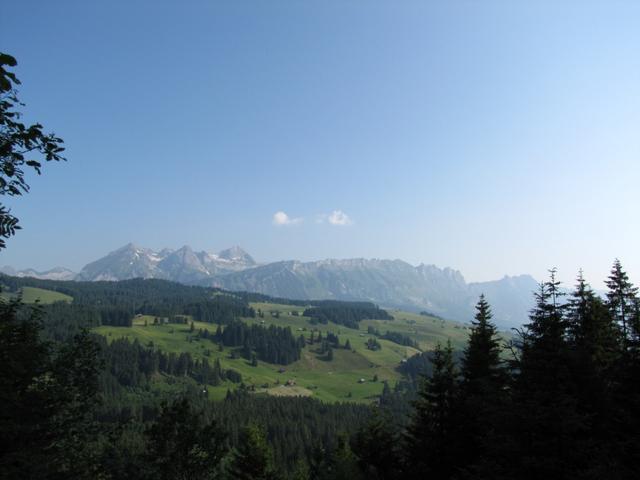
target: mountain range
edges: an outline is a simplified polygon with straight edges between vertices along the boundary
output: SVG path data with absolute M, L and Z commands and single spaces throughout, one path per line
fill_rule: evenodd
M 61 266 L 45 272 L 39 272 L 32 269 L 17 271 L 9 266 L 0 269 L 4 274 L 59 280 L 98 281 L 102 280 L 113 281 L 135 278 L 159 278 L 187 284 L 211 286 L 230 290 L 255 292 L 281 298 L 304 299 L 368 300 L 389 308 L 401 308 L 427 312 L 447 318 L 468 322 L 473 317 L 475 304 L 480 294 L 484 293 L 493 307 L 494 319 L 501 328 L 517 327 L 526 321 L 538 283 L 530 275 L 521 275 L 488 282 L 467 283 L 460 271 L 423 264 L 415 266 L 400 260 L 366 259 L 325 260 L 306 262 L 293 260 L 259 264 L 247 252 L 236 246 L 216 253 L 196 252 L 186 245 L 178 250 L 166 249 L 159 251 L 138 247 L 130 243 L 87 265 L 77 274 Z

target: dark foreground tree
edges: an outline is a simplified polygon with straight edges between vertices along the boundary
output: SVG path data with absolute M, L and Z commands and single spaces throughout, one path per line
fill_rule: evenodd
M 148 468 L 147 479 L 186 480 L 196 479 L 203 480 L 218 478 L 220 474 L 220 464 L 227 451 L 225 440 L 227 436 L 215 422 L 204 423 L 203 418 L 194 410 L 186 399 L 182 399 L 168 406 L 164 406 L 158 419 L 146 430 L 147 444 L 147 462 Z
M 482 294 L 476 306 L 477 312 L 473 321 L 468 343 L 461 362 L 461 370 L 463 387 L 466 394 L 482 394 L 488 391 L 492 393 L 504 386 L 504 371 L 500 358 L 500 342 L 495 325 L 491 321 L 492 316 L 490 306 Z
M 580 271 L 575 288 L 571 295 L 567 304 L 567 331 L 569 343 L 574 351 L 581 357 L 580 361 L 588 364 L 599 373 L 609 372 L 616 362 L 620 354 L 620 342 L 621 338 L 620 331 L 607 306 L 593 291 Z
M 418 393 L 418 398 L 414 404 L 414 414 L 407 429 L 405 442 L 406 458 L 405 472 L 409 478 L 426 478 L 432 476 L 436 478 L 449 478 L 456 463 L 456 446 L 457 442 L 454 419 L 454 408 L 457 392 L 457 373 L 453 359 L 453 350 L 449 340 L 444 349 L 438 344 L 435 349 L 432 360 L 433 368 L 432 376 L 424 381 L 421 389 Z
M 566 337 L 566 323 L 563 315 L 565 309 L 560 300 L 561 296 L 560 284 L 555 277 L 555 270 L 551 270 L 550 280 L 543 284 L 536 296 L 536 304 L 530 315 L 531 320 L 523 334 L 521 360 L 516 365 L 516 379 L 514 387 L 514 456 L 516 460 L 512 466 L 521 478 L 573 478 L 577 469 L 588 466 L 588 421 L 586 415 L 579 409 L 575 383 L 571 370 L 571 358 Z
M 18 109 L 24 105 L 18 100 L 16 87 L 21 84 L 15 74 L 7 69 L 17 65 L 16 59 L 10 55 L 0 52 L 0 195 L 19 196 L 30 191 L 25 179 L 25 166 L 32 169 L 39 175 L 41 171 L 42 161 L 57 161 L 64 160 L 62 140 L 53 134 L 44 134 L 42 125 L 38 124 L 26 125 L 20 121 L 21 114 Z M 6 246 L 5 240 L 13 235 L 19 229 L 18 220 L 4 204 L 0 203 L 0 251 Z
M 608 287 L 607 298 L 607 304 L 614 318 L 619 324 L 622 331 L 622 339 L 625 350 L 629 348 L 630 344 L 634 316 L 636 305 L 638 288 L 634 287 L 630 281 L 627 274 L 623 269 L 620 260 L 616 259 L 612 268 L 610 275 L 605 283 Z
M 0 478 L 97 478 L 98 470 L 94 447 L 97 437 L 91 415 L 97 401 L 97 379 L 99 368 L 97 357 L 98 346 L 87 333 L 82 333 L 66 344 L 56 346 L 41 339 L 40 310 L 22 305 L 18 299 L 8 302 L 0 301 L 0 421 Z
M 353 444 L 353 449 L 365 478 L 373 480 L 389 480 L 400 478 L 400 469 L 401 465 L 398 435 L 392 423 L 392 419 L 379 409 L 375 409 L 372 413 L 370 420 L 354 437 Z
M 244 428 L 241 434 L 239 443 L 233 454 L 228 470 L 230 478 L 241 480 L 271 480 L 279 478 L 277 474 L 273 459 L 273 451 L 267 442 L 265 433 L 262 428 L 254 424 Z
M 607 306 L 613 319 L 621 330 L 621 350 L 615 370 L 614 401 L 616 417 L 614 432 L 617 438 L 613 448 L 621 466 L 627 471 L 630 478 L 640 470 L 640 384 L 638 380 L 640 376 L 640 301 L 637 296 L 638 290 L 630 281 L 628 275 L 622 266 L 620 261 L 616 259 L 606 284 L 608 288 L 607 297 Z
M 502 419 L 507 402 L 507 373 L 500 358 L 501 346 L 495 325 L 491 321 L 491 309 L 483 294 L 475 307 L 477 312 L 473 321 L 467 346 L 464 351 L 461 361 L 461 383 L 455 407 L 456 411 L 455 415 L 461 447 L 459 451 L 458 470 L 468 472 L 472 471 L 476 463 L 487 454 L 489 444 L 499 441 L 494 433 L 496 426 Z

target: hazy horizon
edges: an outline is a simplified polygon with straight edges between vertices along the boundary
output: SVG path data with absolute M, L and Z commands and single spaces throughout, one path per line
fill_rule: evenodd
M 67 268 L 77 273 L 86 265 L 110 254 L 130 244 L 138 248 L 147 248 L 156 252 L 166 249 L 174 251 L 186 246 L 197 252 L 202 251 L 209 253 L 216 254 L 225 249 L 235 247 L 240 247 L 247 253 L 252 256 L 259 266 L 275 262 L 288 261 L 314 262 L 328 260 L 348 260 L 352 259 L 379 260 L 399 260 L 416 267 L 422 264 L 427 265 L 433 265 L 441 269 L 445 269 L 449 268 L 462 274 L 467 283 L 472 283 L 485 282 L 499 280 L 505 277 L 517 277 L 523 275 L 529 275 L 534 277 L 538 281 L 544 281 L 548 279 L 548 269 L 543 276 L 539 277 L 529 272 L 523 272 L 511 274 L 507 273 L 491 278 L 469 278 L 464 271 L 451 265 L 439 265 L 432 262 L 424 261 L 412 262 L 400 257 L 370 257 L 354 256 L 350 257 L 302 258 L 277 258 L 265 260 L 256 257 L 249 251 L 239 244 L 229 245 L 225 247 L 213 249 L 209 248 L 197 248 L 190 245 L 152 247 L 134 242 L 128 242 L 128 243 L 104 252 L 99 258 L 97 257 L 83 263 L 77 263 L 78 267 L 73 267 L 68 264 L 58 264 L 42 268 L 38 268 L 28 265 L 17 267 L 14 265 L 6 264 L 0 265 L 2 267 L 10 267 L 19 271 L 21 270 L 32 269 L 41 273 L 59 267 Z M 595 289 L 602 290 L 604 278 L 596 282 L 586 279 Z M 573 278 L 568 281 L 562 280 L 565 288 L 569 288 L 574 285 Z M 634 281 L 633 271 L 630 277 Z M 557 273 L 562 277 L 562 272 Z
M 129 242 L 155 249 L 185 245 L 213 252 L 238 244 L 261 262 L 355 257 L 397 259 L 459 269 L 468 281 L 496 280 L 506 275 L 530 274 L 541 281 L 552 266 L 569 286 L 581 267 L 592 286 L 600 288 L 617 256 L 636 284 L 640 279 L 640 227 L 630 210 L 640 203 L 640 55 L 639 4 L 634 2 L 539 2 L 517 5 L 505 2 L 410 2 L 400 5 L 348 2 L 254 4 L 231 2 L 100 4 L 75 1 L 56 3 L 26 1 L 4 5 L 0 28 L 4 51 L 16 57 L 26 121 L 39 121 L 66 141 L 68 162 L 44 167 L 42 177 L 28 176 L 31 193 L 8 203 L 24 227 L 0 254 L 0 265 L 45 270 L 60 265 L 76 270 Z

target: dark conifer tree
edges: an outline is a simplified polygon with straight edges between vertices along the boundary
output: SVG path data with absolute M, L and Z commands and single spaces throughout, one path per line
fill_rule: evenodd
M 85 331 L 59 345 L 42 340 L 41 311 L 22 305 L 18 299 L 6 302 L 0 296 L 0 403 L 2 407 L 0 415 L 0 478 L 94 478 L 99 475 L 95 454 L 96 432 L 91 417 L 98 402 L 98 346 Z
M 239 443 L 233 454 L 229 467 L 228 472 L 231 478 L 239 480 L 270 480 L 279 478 L 274 465 L 272 449 L 267 442 L 265 434 L 262 428 L 254 424 L 245 427 L 241 433 Z
M 581 363 L 587 362 L 600 373 L 610 371 L 620 353 L 619 344 L 619 330 L 607 307 L 586 282 L 580 270 L 576 286 L 569 299 L 566 310 L 567 332 L 569 343 L 579 357 Z
M 375 480 L 392 480 L 400 477 L 401 468 L 398 433 L 392 424 L 392 419 L 379 410 L 375 409 L 366 425 L 354 435 L 353 450 L 357 458 L 361 470 L 365 478 Z M 385 389 L 389 388 L 385 381 Z
M 470 337 L 461 362 L 461 372 L 465 394 L 482 394 L 488 390 L 492 392 L 502 387 L 504 383 L 504 372 L 500 359 L 500 343 L 495 325 L 491 321 L 492 315 L 490 306 L 482 294 L 476 306 L 477 313 L 472 323 Z
M 570 350 L 569 363 L 579 410 L 588 420 L 586 436 L 591 439 L 591 444 L 582 443 L 583 448 L 588 449 L 591 465 L 583 468 L 594 477 L 605 476 L 612 467 L 611 459 L 615 458 L 617 448 L 612 444 L 614 419 L 617 415 L 613 394 L 616 381 L 616 369 L 622 353 L 620 340 L 621 332 L 605 303 L 595 294 L 580 271 L 576 286 L 569 299 L 566 310 L 567 338 Z
M 326 360 L 329 361 L 333 361 L 334 356 L 333 349 L 330 347 L 327 348 L 326 356 Z
M 334 480 L 363 480 L 370 477 L 363 477 L 358 464 L 358 459 L 351 448 L 348 436 L 344 434 L 339 434 L 337 440 L 335 448 L 329 455 L 328 467 L 324 472 L 323 478 Z
M 517 373 L 514 389 L 514 440 L 512 456 L 516 461 L 511 464 L 512 473 L 521 478 L 567 478 L 578 469 L 586 468 L 589 463 L 585 435 L 588 430 L 586 416 L 578 408 L 575 385 L 571 374 L 569 349 L 566 337 L 566 324 L 563 316 L 564 306 L 560 303 L 561 293 L 555 269 L 550 272 L 550 280 L 540 286 L 540 290 L 536 295 L 536 304 L 530 315 L 531 320 L 522 333 L 521 360 L 514 365 Z
M 220 464 L 227 450 L 225 441 L 227 436 L 215 422 L 204 423 L 201 415 L 194 411 L 187 400 L 183 399 L 163 408 L 159 418 L 145 432 L 148 449 L 146 453 L 147 478 L 172 480 L 179 479 L 210 479 L 219 478 L 220 472 Z
M 414 412 L 406 432 L 405 447 L 406 454 L 405 473 L 410 478 L 424 478 L 430 476 L 437 478 L 451 478 L 457 454 L 455 446 L 454 415 L 453 411 L 458 388 L 457 373 L 453 359 L 453 350 L 449 340 L 445 348 L 437 345 L 432 357 L 433 369 L 432 376 L 424 381 L 422 387 L 414 404 Z
M 620 261 L 616 259 L 610 275 L 606 283 L 608 288 L 607 297 L 607 305 L 612 316 L 621 329 L 622 342 L 621 343 L 622 351 L 617 363 L 615 375 L 616 383 L 614 391 L 617 417 L 614 428 L 617 439 L 614 445 L 615 453 L 621 469 L 631 478 L 637 476 L 638 466 L 640 462 L 640 383 L 638 379 L 640 375 L 640 302 L 637 295 L 638 289 L 629 281 L 627 273 L 623 270 Z
M 607 304 L 614 318 L 619 324 L 622 331 L 622 337 L 623 345 L 625 350 L 629 347 L 630 339 L 630 324 L 633 318 L 638 289 L 630 282 L 627 274 L 623 269 L 620 261 L 616 259 L 612 268 L 611 273 L 606 282 L 608 288 L 607 297 Z
M 480 458 L 484 458 L 494 442 L 499 441 L 493 433 L 497 423 L 501 421 L 507 401 L 506 392 L 507 378 L 506 371 L 500 357 L 500 342 L 496 328 L 491 321 L 492 316 L 490 306 L 482 294 L 476 306 L 476 314 L 472 324 L 470 336 L 461 361 L 461 380 L 460 393 L 455 406 L 455 423 L 459 431 L 460 455 L 457 459 L 457 468 L 462 471 L 471 472 Z

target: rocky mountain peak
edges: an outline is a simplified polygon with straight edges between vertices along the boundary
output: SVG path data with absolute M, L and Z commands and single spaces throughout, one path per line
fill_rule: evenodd
M 236 245 L 230 248 L 223 250 L 218 253 L 218 257 L 225 260 L 233 261 L 242 262 L 248 265 L 255 265 L 256 263 L 254 259 L 244 250 L 240 247 Z

